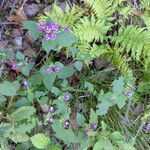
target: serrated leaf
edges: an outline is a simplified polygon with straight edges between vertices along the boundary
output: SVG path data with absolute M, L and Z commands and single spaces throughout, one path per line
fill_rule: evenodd
M 50 143 L 50 139 L 43 134 L 39 133 L 35 135 L 30 138 L 32 143 L 36 148 L 41 149 L 46 149 Z
M 16 56 L 17 59 L 20 60 L 24 60 L 24 56 L 21 52 L 17 51 Z
M 32 117 L 34 115 L 36 111 L 34 107 L 30 106 L 23 106 L 19 108 L 9 116 L 16 121 L 21 121 L 25 119 L 31 119 L 31 115 Z
M 92 124 L 98 124 L 98 119 L 97 115 L 92 108 L 90 111 L 90 118 L 89 123 Z
M 86 119 L 85 118 L 82 114 L 78 113 L 77 114 L 77 125 L 82 126 L 84 125 Z
M 102 102 L 97 105 L 97 109 L 96 114 L 98 115 L 102 115 L 106 114 L 109 108 L 109 107 L 113 106 L 114 102 L 113 104 L 112 97 L 112 93 L 110 92 L 105 94 L 99 95 L 98 99 L 100 99 L 98 100 Z
M 52 50 L 56 51 L 57 49 L 58 51 L 57 46 L 58 48 L 58 43 L 57 39 L 55 40 L 49 40 L 43 39 L 42 42 L 42 46 L 44 50 L 48 53 Z
M 63 67 L 58 74 L 58 78 L 63 79 L 65 79 L 69 77 L 75 73 L 75 69 L 71 67 Z
M 12 82 L 12 83 L 8 81 L 4 81 L 4 82 L 0 84 L 0 93 L 6 96 L 14 96 L 18 94 L 16 93 L 19 89 L 20 86 L 18 82 L 16 81 L 17 82 Z
M 71 129 L 72 128 L 66 129 L 62 126 L 63 123 L 58 120 L 55 120 L 52 126 L 53 131 L 56 133 L 56 137 L 64 142 L 64 143 L 69 144 L 74 143 L 78 143 L 79 142 L 78 138 Z
M 51 89 L 55 80 L 56 76 L 56 73 L 52 72 L 51 74 L 43 76 L 43 82 L 45 87 L 50 91 L 51 91 Z
M 33 38 L 39 38 L 42 34 L 38 32 L 38 27 L 36 22 L 34 21 L 25 21 L 23 24 L 24 28 L 28 30 L 29 35 Z
M 76 63 L 75 61 L 75 68 L 79 71 L 81 71 L 83 66 L 83 63 L 81 61 L 77 61 Z
M 123 77 L 119 77 L 119 79 L 118 80 L 114 80 L 112 84 L 113 88 L 113 91 L 115 95 L 119 95 L 120 94 L 124 91 L 124 87 L 125 83 L 124 82 L 124 78 Z
M 63 47 L 67 47 L 72 45 L 72 44 L 78 40 L 78 39 L 74 34 L 70 32 L 62 31 L 62 32 L 58 34 L 58 44 Z

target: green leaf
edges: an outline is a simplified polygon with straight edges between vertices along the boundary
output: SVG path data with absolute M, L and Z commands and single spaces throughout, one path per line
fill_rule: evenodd
M 65 79 L 71 76 L 75 73 L 75 69 L 71 67 L 63 67 L 58 74 L 58 78 L 63 79 Z
M 70 46 L 79 39 L 74 35 L 74 34 L 70 32 L 62 31 L 62 32 L 58 34 L 58 45 L 63 46 L 61 47 L 66 47 Z
M 23 106 L 19 108 L 9 116 L 16 121 L 21 121 L 25 119 L 31 119 L 31 115 L 32 117 L 34 115 L 36 111 L 34 107 L 30 106 Z
M 6 101 L 6 98 L 4 96 L 0 96 L 0 106 L 3 106 L 5 101 Z
M 28 30 L 29 35 L 33 38 L 39 38 L 42 34 L 38 32 L 38 27 L 36 22 L 34 21 L 25 21 L 23 24 L 24 28 Z
M 52 87 L 51 92 L 52 93 L 56 95 L 57 96 L 62 92 L 56 87 Z
M 16 56 L 17 59 L 21 61 L 22 60 L 24 60 L 24 56 L 21 52 L 17 51 Z
M 50 149 L 48 150 L 62 150 L 62 149 L 61 145 L 51 144 L 50 145 Z
M 136 150 L 131 144 L 125 143 L 123 144 L 121 144 L 120 147 L 121 150 Z
M 81 61 L 77 61 L 76 63 L 75 61 L 75 68 L 79 71 L 81 71 L 83 66 L 83 63 Z
M 72 128 L 66 129 L 63 127 L 63 123 L 61 121 L 57 120 L 56 119 L 52 125 L 52 128 L 55 133 L 56 133 L 56 137 L 61 140 L 65 143 L 69 144 L 74 143 L 79 143 L 79 141 L 77 137 L 71 129 Z
M 31 63 L 27 64 L 27 65 L 22 67 L 21 70 L 22 74 L 26 76 L 29 76 L 30 70 L 33 68 L 34 64 L 35 63 Z
M 43 39 L 42 42 L 42 46 L 44 50 L 48 53 L 52 50 L 57 51 L 58 51 L 57 46 L 58 48 L 58 41 L 56 40 L 49 40 Z
M 116 131 L 112 133 L 111 133 L 110 137 L 111 141 L 112 141 L 117 144 L 125 143 L 125 137 L 123 135 L 122 136 L 120 132 Z
M 125 83 L 124 82 L 124 78 L 123 77 L 119 77 L 119 79 L 118 80 L 114 80 L 112 84 L 113 88 L 113 91 L 115 95 L 119 95 L 120 94 L 124 91 L 124 87 Z
M 50 91 L 51 91 L 51 89 L 55 80 L 56 76 L 56 73 L 53 72 L 48 75 L 43 76 L 43 82 L 45 87 Z
M 89 88 L 87 89 L 92 92 L 94 91 L 94 85 L 89 82 L 85 82 L 84 85 L 85 88 Z
M 86 119 L 85 118 L 82 114 L 78 113 L 77 114 L 77 125 L 82 126 L 84 125 Z
M 41 149 L 46 149 L 50 143 L 50 139 L 43 134 L 39 133 L 35 135 L 30 138 L 32 143 L 36 148 Z
M 110 92 L 105 94 L 99 95 L 98 99 L 100 99 L 98 100 L 102 102 L 98 104 L 97 107 L 97 112 L 96 110 L 97 115 L 102 115 L 106 114 L 109 108 L 109 107 L 113 106 L 114 102 L 113 104 L 112 97 L 112 93 Z
M 14 96 L 18 94 L 16 93 L 19 89 L 20 86 L 18 82 L 16 81 L 12 83 L 8 81 L 4 81 L 4 82 L 0 84 L 0 93 L 6 96 Z
M 92 124 L 98 124 L 98 119 L 97 115 L 91 107 L 90 114 L 90 118 L 89 123 Z
M 93 150 L 113 150 L 112 145 L 109 140 L 105 137 L 101 138 L 98 142 L 96 142 L 93 148 Z

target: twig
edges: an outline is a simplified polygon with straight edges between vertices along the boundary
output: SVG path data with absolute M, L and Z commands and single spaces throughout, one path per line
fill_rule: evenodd
M 24 6 L 27 0 L 24 0 L 22 5 L 18 13 L 20 13 Z
M 10 16 L 12 14 L 14 7 L 15 9 L 16 4 L 18 1 L 19 0 L 14 0 L 14 1 L 13 5 L 9 14 Z

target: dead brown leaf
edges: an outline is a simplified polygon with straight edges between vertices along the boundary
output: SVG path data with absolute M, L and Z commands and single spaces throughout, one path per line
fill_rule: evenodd
M 20 25 L 24 22 L 23 21 L 27 20 L 27 17 L 24 11 L 24 9 L 20 10 L 18 10 L 16 14 L 16 15 L 7 16 L 7 19 L 11 22 L 15 22 L 15 23 Z

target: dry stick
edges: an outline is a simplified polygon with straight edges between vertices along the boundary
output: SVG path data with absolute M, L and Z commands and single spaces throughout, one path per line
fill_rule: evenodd
M 23 8 L 27 0 L 24 0 L 22 5 L 18 13 L 19 14 Z

